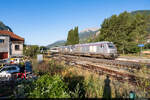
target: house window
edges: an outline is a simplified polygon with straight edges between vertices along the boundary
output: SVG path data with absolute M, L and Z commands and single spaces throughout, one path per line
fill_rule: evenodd
M 19 50 L 19 45 L 15 45 L 15 50 Z
M 0 43 L 4 43 L 4 39 L 0 39 Z

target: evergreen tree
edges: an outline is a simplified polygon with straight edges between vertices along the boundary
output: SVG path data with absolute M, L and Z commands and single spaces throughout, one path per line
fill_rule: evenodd
M 75 27 L 74 32 L 74 43 L 77 44 L 79 43 L 79 38 L 78 31 L 78 27 Z
M 66 45 L 72 45 L 80 43 L 79 42 L 78 29 L 78 27 L 74 27 L 76 28 L 74 29 L 69 30 L 67 40 Z
M 118 15 L 114 15 L 109 18 L 105 19 L 101 26 L 100 32 L 101 30 L 101 32 L 96 40 L 97 41 L 109 41 L 114 42 L 114 43 L 117 47 L 119 52 L 124 54 L 125 53 L 132 53 L 137 52 L 139 51 L 139 47 L 138 49 L 137 45 L 145 42 L 144 39 L 147 34 L 146 28 L 147 29 L 146 17 L 145 17 L 140 14 L 138 14 L 134 15 L 134 16 L 129 13 L 125 11 L 126 12 L 124 12 L 117 16 Z
M 71 43 L 71 33 L 72 29 L 68 31 L 68 35 L 66 45 L 70 45 Z

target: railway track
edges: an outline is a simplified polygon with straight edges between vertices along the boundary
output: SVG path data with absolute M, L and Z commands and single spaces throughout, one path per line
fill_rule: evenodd
M 134 85 L 141 84 L 141 85 L 143 84 L 139 82 L 142 80 L 143 80 L 143 78 L 135 75 L 134 72 L 135 70 L 139 70 L 140 69 L 142 65 L 141 64 L 136 62 L 120 61 L 113 60 L 101 59 L 85 57 L 81 57 L 68 55 L 59 55 L 57 54 L 52 57 L 52 58 L 58 61 L 64 61 L 67 63 L 65 64 L 74 65 L 80 67 L 80 68 L 95 72 L 99 74 L 100 75 L 106 74 L 113 78 L 114 78 L 119 81 L 122 82 L 128 81 L 130 83 Z M 150 90 L 150 87 L 146 87 L 146 88 Z M 147 80 L 149 80 L 148 78 Z
M 125 69 L 125 68 L 129 70 L 133 69 L 131 70 L 138 70 L 142 68 L 140 67 L 147 66 L 149 69 L 150 67 L 150 63 L 143 63 L 128 61 L 124 61 L 116 60 L 102 59 L 96 58 L 86 57 L 80 56 L 66 55 L 55 54 L 54 56 L 60 56 L 67 57 L 73 59 L 79 59 L 92 62 L 94 63 L 98 63 L 110 65 L 119 66 L 120 69 L 120 67 Z

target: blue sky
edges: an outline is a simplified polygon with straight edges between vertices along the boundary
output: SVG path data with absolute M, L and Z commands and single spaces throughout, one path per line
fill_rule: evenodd
M 126 11 L 130 12 L 136 10 L 150 10 L 150 0 L 0 0 L 0 21 L 1 21 L 5 24 L 11 27 L 15 34 L 16 34 L 25 38 L 25 43 L 28 44 L 32 44 L 43 45 L 45 46 L 58 40 L 62 40 L 67 38 L 68 31 L 72 28 L 76 26 L 78 26 L 80 31 L 86 28 L 95 27 L 100 27 L 100 26 L 104 19 L 109 17 L 114 14 L 118 14 L 124 11 Z

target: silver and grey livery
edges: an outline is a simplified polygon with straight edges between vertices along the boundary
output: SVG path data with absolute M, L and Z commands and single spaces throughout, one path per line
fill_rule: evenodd
M 109 58 L 114 59 L 118 57 L 117 50 L 117 49 L 113 43 L 111 42 L 106 41 L 102 41 L 102 42 L 89 43 L 83 44 L 79 44 L 73 45 L 63 46 L 57 47 L 57 52 L 65 54 L 75 55 L 86 56 L 94 57 L 105 58 Z

